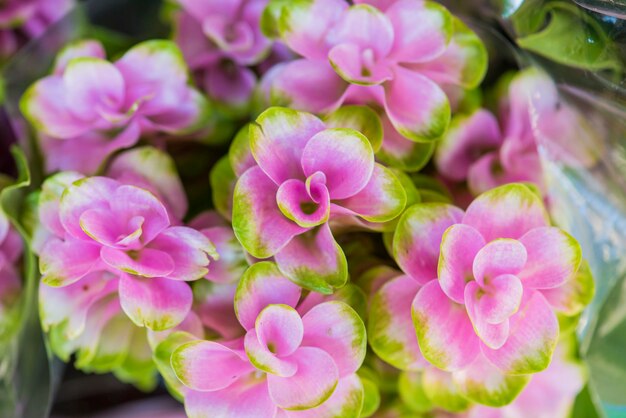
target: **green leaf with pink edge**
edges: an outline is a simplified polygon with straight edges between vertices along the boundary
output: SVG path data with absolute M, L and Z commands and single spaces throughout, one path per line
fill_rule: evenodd
M 232 216 L 232 212 L 233 190 L 237 180 L 230 163 L 228 157 L 223 157 L 212 167 L 210 174 L 210 181 L 213 204 L 216 210 L 227 220 L 231 220 Z
M 398 382 L 398 390 L 400 397 L 406 406 L 416 413 L 425 413 L 431 411 L 434 407 L 433 403 L 425 391 L 421 372 L 401 372 Z
M 182 390 L 184 386 L 177 377 L 172 367 L 171 358 L 174 351 L 179 347 L 186 343 L 198 340 L 198 338 L 192 334 L 182 331 L 176 331 L 169 335 L 155 347 L 152 357 L 155 365 L 163 379 L 168 390 L 173 397 L 182 402 L 183 398 Z
M 435 142 L 427 143 L 413 142 L 405 139 L 402 144 L 402 148 L 393 148 L 387 145 L 383 141 L 383 145 L 376 153 L 377 160 L 388 166 L 409 172 L 415 172 L 420 170 L 430 161 L 435 149 Z
M 381 120 L 376 112 L 367 106 L 349 105 L 351 106 L 344 106 L 325 116 L 323 119 L 326 124 L 327 128 L 351 128 L 363 134 L 369 141 L 375 153 L 379 150 L 383 141 L 383 129 Z

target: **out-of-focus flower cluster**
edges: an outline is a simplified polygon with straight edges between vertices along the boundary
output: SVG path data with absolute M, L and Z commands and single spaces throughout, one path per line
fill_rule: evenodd
M 566 164 L 592 166 L 598 151 L 576 145 L 581 136 L 594 136 L 592 124 L 560 98 L 556 85 L 535 68 L 504 74 L 495 85 L 481 86 L 487 70 L 487 51 L 478 35 L 443 6 L 431 0 L 175 0 L 168 7 L 173 39 L 143 41 L 111 61 L 102 42 L 85 38 L 61 49 L 48 75 L 34 82 L 23 94 L 19 108 L 30 125 L 43 161 L 44 181 L 30 199 L 36 209 L 28 227 L 29 249 L 39 257 L 39 315 L 52 352 L 85 372 L 113 373 L 121 380 L 150 391 L 162 380 L 190 417 L 406 417 L 566 417 L 587 376 L 578 356 L 573 330 L 595 287 L 579 243 L 551 219 L 549 190 L 542 175 L 541 152 L 550 152 Z M 4 316 L 19 293 L 21 238 L 0 211 L 0 316 Z M 8 2 L 6 20 L 35 19 L 43 9 L 34 2 Z M 199 190 L 206 200 L 191 198 Z

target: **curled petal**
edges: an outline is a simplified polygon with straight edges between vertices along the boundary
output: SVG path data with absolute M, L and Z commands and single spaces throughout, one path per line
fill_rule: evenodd
M 508 274 L 515 275 L 523 269 L 527 262 L 527 252 L 525 247 L 519 241 L 511 239 L 497 239 L 490 242 L 479 251 L 476 255 L 473 264 L 473 274 L 475 279 L 482 287 L 489 287 L 491 280 L 501 275 Z

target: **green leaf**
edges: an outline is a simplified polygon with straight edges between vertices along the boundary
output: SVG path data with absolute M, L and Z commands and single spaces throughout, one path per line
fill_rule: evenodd
M 212 194 L 213 204 L 216 210 L 226 219 L 231 220 L 232 216 L 232 205 L 233 191 L 236 181 L 236 177 L 231 167 L 228 156 L 224 156 L 214 165 L 210 173 L 210 181 Z
M 191 341 L 199 340 L 192 334 L 182 331 L 178 331 L 172 333 L 155 347 L 153 354 L 153 359 L 159 372 L 163 378 L 169 391 L 173 397 L 181 401 L 183 400 L 182 390 L 183 385 L 177 377 L 172 368 L 171 363 L 172 352 L 182 345 Z

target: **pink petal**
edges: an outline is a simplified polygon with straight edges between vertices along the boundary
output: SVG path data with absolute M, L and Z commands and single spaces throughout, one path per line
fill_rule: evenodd
M 250 148 L 255 159 L 263 171 L 277 184 L 281 184 L 288 179 L 297 178 L 304 180 L 302 168 L 299 163 L 307 142 L 316 134 L 324 129 L 324 123 L 314 115 L 285 108 L 270 108 L 261 114 L 257 119 L 255 124 L 250 125 L 249 131 L 250 139 Z
M 368 326 L 368 336 L 371 347 L 378 356 L 386 362 L 402 370 L 417 370 L 423 367 L 426 363 L 421 353 L 417 340 L 415 330 L 411 316 L 411 305 L 421 285 L 408 276 L 400 276 L 387 282 L 374 294 L 370 304 Z
M 494 115 L 487 110 L 479 109 L 468 117 L 457 116 L 452 121 L 450 127 L 438 145 L 435 158 L 438 169 L 446 178 L 456 181 L 462 181 L 467 179 L 470 168 L 480 156 L 500 146 L 502 138 L 498 122 Z
M 330 397 L 338 384 L 339 377 L 336 365 L 332 357 L 321 349 L 309 347 L 300 347 L 289 359 L 296 362 L 298 367 L 296 374 L 290 377 L 281 377 L 269 374 L 267 378 L 270 396 L 276 405 L 282 409 L 293 410 L 309 409 L 320 405 Z
M 554 288 L 541 290 L 541 292 L 552 307 L 556 310 L 569 316 L 573 316 L 581 312 L 591 301 L 595 294 L 595 286 L 593 277 L 590 269 L 588 263 L 584 262 L 580 266 L 579 270 L 574 277 L 561 286 Z
M 531 229 L 548 225 L 549 221 L 547 213 L 539 196 L 526 186 L 522 184 L 509 184 L 483 193 L 470 204 L 463 219 L 463 223 L 471 226 L 479 231 L 487 242 L 500 238 L 509 238 L 518 239 Z
M 373 6 L 382 11 L 386 10 L 394 4 L 397 0 L 354 0 L 354 4 L 368 4 Z
M 260 262 L 250 266 L 242 278 L 236 293 L 234 301 L 235 311 L 238 319 L 243 327 L 247 330 L 251 329 L 255 327 L 255 322 L 260 312 L 267 306 L 273 304 L 284 304 L 294 308 L 300 299 L 301 289 L 296 285 L 284 277 L 275 264 L 270 262 Z
M 319 348 L 331 355 L 338 369 L 339 376 L 342 378 L 356 372 L 362 364 L 365 357 L 367 342 L 364 323 L 356 312 L 348 304 L 338 301 L 330 301 L 319 304 L 306 313 L 302 319 L 304 330 L 302 346 L 314 347 Z
M 204 84 L 206 92 L 210 92 L 210 96 L 218 101 L 237 106 L 246 106 L 251 97 L 257 82 L 256 75 L 249 68 L 230 63 L 233 67 L 222 68 L 219 64 L 207 71 Z
M 400 62 L 416 63 L 429 61 L 441 55 L 445 51 L 452 36 L 453 26 L 452 17 L 448 11 L 443 7 L 431 2 L 426 2 L 419 0 L 401 0 L 394 3 L 386 12 L 391 22 L 395 34 L 393 48 L 390 55 L 391 58 Z
M 42 185 L 38 203 L 38 214 L 40 223 L 48 230 L 57 236 L 64 236 L 65 230 L 60 221 L 60 200 L 64 191 L 69 185 L 83 177 L 80 173 L 72 172 L 61 172 L 47 178 Z M 8 221 L 5 226 L 8 228 Z
M 250 329 L 245 336 L 245 346 L 246 354 L 251 363 L 258 369 L 266 373 L 282 377 L 291 377 L 297 372 L 297 364 L 289 358 L 283 358 L 268 348 L 267 345 L 260 341 L 256 329 Z M 269 305 L 272 306 L 281 306 L 279 305 Z
M 177 348 L 172 354 L 171 363 L 175 373 L 185 386 L 198 391 L 216 391 L 228 387 L 234 383 L 241 377 L 253 370 L 252 366 L 237 352 L 217 342 L 197 340 L 185 344 Z
M 385 84 L 385 109 L 393 125 L 400 134 L 414 141 L 432 140 L 441 136 L 447 128 L 450 120 L 450 105 L 446 95 L 437 84 L 417 72 L 401 67 L 397 65 L 394 69 L 394 79 Z
M 509 335 L 509 323 L 508 316 L 496 323 L 488 323 L 482 314 L 481 304 L 486 296 L 482 295 L 483 291 L 475 281 L 470 281 L 465 288 L 465 304 L 467 312 L 476 333 L 483 343 L 488 347 L 494 349 L 498 349 L 504 345 Z M 502 302 L 504 304 L 512 304 L 516 301 L 507 300 Z M 522 297 L 520 292 L 517 299 L 517 305 L 519 305 L 519 297 Z M 503 298 L 506 295 L 496 295 Z M 520 291 L 522 290 L 520 285 Z
M 96 40 L 88 39 L 86 40 L 81 40 L 71 43 L 63 48 L 55 58 L 54 69 L 53 71 L 55 75 L 62 75 L 70 61 L 76 58 L 86 57 L 102 59 L 106 59 L 106 53 L 101 43 Z
M 360 50 L 371 49 L 375 58 L 379 60 L 385 59 L 392 46 L 394 39 L 394 30 L 387 16 L 374 7 L 367 5 L 354 5 L 342 14 L 341 18 L 329 33 L 328 38 L 331 44 L 335 45 L 346 44 L 350 44 L 358 46 Z
M 217 259 L 218 257 L 214 246 L 208 238 L 199 231 L 188 227 L 180 226 L 174 226 L 166 229 L 157 236 L 149 245 L 150 248 L 158 251 L 167 253 L 172 259 L 174 263 L 174 268 L 166 277 L 175 280 L 185 280 L 187 281 L 199 279 L 207 274 L 210 261 L 209 256 Z
M 342 287 L 346 282 L 348 276 L 346 259 L 342 249 L 335 240 L 328 224 L 326 223 L 293 238 L 285 247 L 275 254 L 276 263 L 282 272 L 290 279 L 304 288 L 326 294 L 331 294 L 334 288 Z
M 332 48 L 329 54 L 329 60 L 335 71 L 347 82 L 364 85 L 377 85 L 393 78 L 393 74 L 390 69 L 390 65 L 386 62 L 374 62 L 375 56 L 373 50 L 368 48 L 362 50 L 357 44 L 343 43 Z
M 304 174 L 308 177 L 317 172 L 323 173 L 326 177 L 326 185 L 329 191 L 331 199 L 343 199 L 353 196 L 364 188 L 370 180 L 374 167 L 374 153 L 368 140 L 360 133 L 351 129 L 334 128 L 325 130 L 314 135 L 307 143 L 303 151 L 301 159 Z
M 172 257 L 165 252 L 148 248 L 143 249 L 137 252 L 133 251 L 128 252 L 110 247 L 102 247 L 100 254 L 104 262 L 111 267 L 134 275 L 138 275 L 146 277 L 163 277 L 169 275 L 174 269 L 175 265 Z
M 233 302 L 237 287 L 237 284 L 214 284 L 206 282 L 200 282 L 195 285 L 195 293 L 194 297 L 196 302 L 194 309 L 204 326 L 224 339 L 231 339 L 236 338 L 242 335 L 244 331 L 235 314 L 235 310 Z
M 111 210 L 121 219 L 133 217 L 139 217 L 143 218 L 143 222 L 141 226 L 141 238 L 143 242 L 147 243 L 151 241 L 162 231 L 171 224 L 166 208 L 153 194 L 146 190 L 134 186 L 126 185 L 122 185 L 116 189 L 115 193 L 111 200 Z
M 412 308 L 412 315 L 419 345 L 422 353 L 427 360 L 438 368 L 449 371 L 461 369 L 468 365 L 478 356 L 480 351 L 479 340 L 476 336 L 470 320 L 463 305 L 456 304 L 444 294 L 437 281 L 431 281 L 420 290 L 413 301 Z
M 327 418 L 359 416 L 362 409 L 365 395 L 362 381 L 355 373 L 340 379 L 331 397 L 317 407 L 300 411 L 285 411 L 286 418 Z
M 406 193 L 402 185 L 393 172 L 380 164 L 375 163 L 372 174 L 368 182 L 362 190 L 350 197 L 334 203 L 349 210 L 368 221 L 375 222 L 386 222 L 392 220 L 403 212 L 406 202 Z
M 61 286 L 68 285 L 75 282 L 100 266 L 100 246 L 86 242 L 69 238 L 64 241 L 56 238 L 52 238 L 45 244 L 40 253 L 39 266 L 43 283 L 52 286 Z
M 565 232 L 555 227 L 534 228 L 519 239 L 528 253 L 528 260 L 525 267 L 518 275 L 526 287 L 545 289 L 555 288 L 573 279 L 580 266 L 582 259 L 582 254 L 580 246 L 574 238 Z
M 330 214 L 330 199 L 328 190 L 325 184 L 320 182 L 310 185 L 311 195 L 307 189 L 307 185 L 301 180 L 292 179 L 284 182 L 279 188 L 276 197 L 278 206 L 284 215 L 295 222 L 300 226 L 306 228 L 310 228 L 321 224 L 327 221 Z
M 224 226 L 218 226 L 210 228 L 200 230 L 215 246 L 220 259 L 211 261 L 208 274 L 204 278 L 217 283 L 232 283 L 238 281 L 245 270 L 248 266 L 243 249 L 237 240 L 231 228 Z
M 486 287 L 490 286 L 492 280 L 501 275 L 506 274 L 515 275 L 523 269 L 527 261 L 527 253 L 525 247 L 519 241 L 511 239 L 498 239 L 488 243 L 477 253 L 473 263 L 473 272 L 474 278 L 481 286 Z
M 393 241 L 393 248 L 394 258 L 403 271 L 421 284 L 425 284 L 437 278 L 437 267 L 442 239 L 444 233 L 448 227 L 461 221 L 464 211 L 451 205 L 443 204 L 419 204 L 408 208 L 400 219 L 397 226 Z
M 278 188 L 275 184 L 263 171 L 260 167 L 256 166 L 247 170 L 239 179 L 235 187 L 233 201 L 233 229 L 236 236 L 243 246 L 249 253 L 258 258 L 267 258 L 277 253 L 295 236 L 306 230 L 288 219 L 281 213 L 276 201 L 276 196 Z
M 388 166 L 411 172 L 418 171 L 426 165 L 432 156 L 435 149 L 435 143 L 419 142 L 414 142 L 404 137 L 395 129 L 387 116 L 381 114 L 381 119 L 384 129 L 384 140 L 380 149 L 377 153 L 377 160 Z
M 441 287 L 448 297 L 458 303 L 464 303 L 464 291 L 466 283 L 474 279 L 472 269 L 473 263 L 477 253 L 484 247 L 485 243 L 484 239 L 476 230 L 469 226 L 461 224 L 455 224 L 448 228 L 443 235 L 441 243 L 441 252 L 439 257 L 438 270 L 438 276 Z
M 303 339 L 304 328 L 302 319 L 296 310 L 288 305 L 279 304 L 281 305 L 270 305 L 262 310 L 256 320 L 255 325 L 255 329 L 260 343 L 270 351 L 279 356 L 286 356 L 293 353 L 300 345 Z
M 121 275 L 119 288 L 121 305 L 124 311 L 134 323 L 140 326 L 145 326 L 153 330 L 159 331 L 174 327 L 183 321 L 191 308 L 193 297 L 191 289 L 188 284 L 158 277 L 144 278 L 128 275 Z
M 539 292 L 531 291 L 517 313 L 510 320 L 510 334 L 505 344 L 499 350 L 493 350 L 483 345 L 482 350 L 489 361 L 507 374 L 525 374 L 534 373 L 544 370 L 549 364 L 559 336 L 559 327 L 557 319 L 545 299 Z
M 523 288 L 520 279 L 513 275 L 506 274 L 493 278 L 486 288 L 483 288 L 483 294 L 477 305 L 477 312 L 487 323 L 496 324 L 503 321 L 513 315 L 518 309 L 522 300 Z

